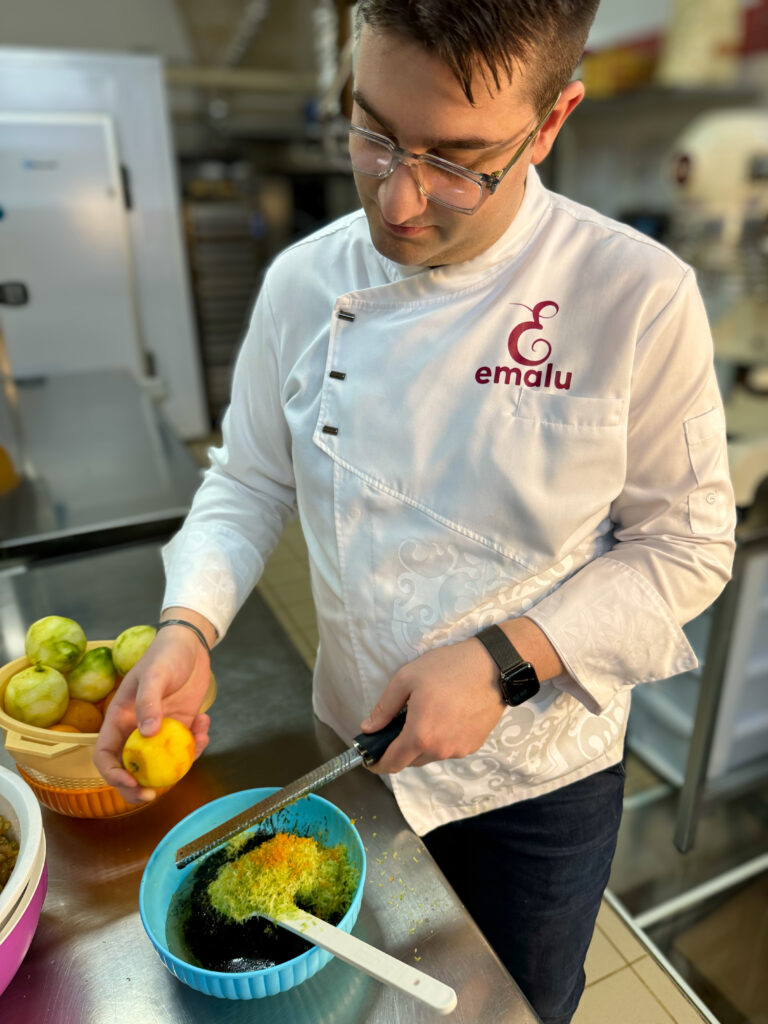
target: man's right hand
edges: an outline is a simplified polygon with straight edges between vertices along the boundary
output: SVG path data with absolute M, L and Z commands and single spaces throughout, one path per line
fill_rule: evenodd
M 134 777 L 123 768 L 121 756 L 125 740 L 137 726 L 144 737 L 158 732 L 163 717 L 173 717 L 188 727 L 195 738 L 195 758 L 200 755 L 208 743 L 209 717 L 198 713 L 210 681 L 210 659 L 198 637 L 185 626 L 170 625 L 159 631 L 142 657 L 124 678 L 110 704 L 96 744 L 93 760 L 106 782 L 115 787 L 128 802 L 139 803 L 155 799 L 155 790 L 140 787 Z M 178 610 L 179 614 L 173 615 L 166 609 L 166 617 L 192 618 L 186 610 Z M 212 627 L 208 624 L 206 636 L 215 635 Z M 199 624 L 201 617 L 196 615 L 195 623 Z

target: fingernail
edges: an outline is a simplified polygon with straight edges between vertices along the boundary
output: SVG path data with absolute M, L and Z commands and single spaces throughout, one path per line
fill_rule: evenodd
M 372 721 L 369 716 L 362 721 L 361 726 L 363 730 L 369 729 L 372 725 Z
M 139 730 L 143 735 L 149 732 L 156 728 L 159 724 L 157 718 L 147 718 L 140 723 Z

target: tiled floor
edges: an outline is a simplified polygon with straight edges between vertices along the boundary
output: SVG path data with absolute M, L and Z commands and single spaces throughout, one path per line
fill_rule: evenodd
M 572 1024 L 699 1024 L 705 1020 L 678 985 L 662 967 L 615 910 L 604 900 L 586 962 L 587 986 Z

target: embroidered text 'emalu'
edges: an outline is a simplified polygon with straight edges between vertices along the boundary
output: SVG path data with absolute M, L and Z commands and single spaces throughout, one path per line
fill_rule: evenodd
M 542 319 L 550 319 L 559 312 L 559 304 L 549 299 L 538 303 L 532 308 L 520 303 L 511 303 L 528 310 L 532 318 L 515 326 L 510 333 L 507 344 L 509 354 L 516 365 L 480 366 L 475 373 L 475 381 L 480 384 L 495 383 L 512 384 L 534 388 L 548 388 L 552 386 L 560 390 L 570 390 L 572 372 L 557 369 L 549 359 L 552 352 L 552 345 L 546 338 L 536 337 L 529 345 L 529 355 L 524 354 L 520 348 L 520 340 L 526 332 L 543 329 Z M 543 354 L 539 354 L 544 346 Z

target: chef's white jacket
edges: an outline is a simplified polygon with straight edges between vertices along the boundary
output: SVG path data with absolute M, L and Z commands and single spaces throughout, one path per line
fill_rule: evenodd
M 620 761 L 632 687 L 690 670 L 697 662 L 680 626 L 710 605 L 728 579 L 733 555 L 734 502 L 728 473 L 723 411 L 714 374 L 710 331 L 692 270 L 664 247 L 619 223 L 546 190 L 531 168 L 521 208 L 503 236 L 480 256 L 460 264 L 427 269 L 396 266 L 373 249 L 363 211 L 350 214 L 289 248 L 269 268 L 237 364 L 222 436 L 184 526 L 163 552 L 168 580 L 164 604 L 191 607 L 209 618 L 221 636 L 254 586 L 287 518 L 298 508 L 308 548 L 320 639 L 314 682 L 314 711 L 348 741 L 398 667 L 433 647 L 461 640 L 492 623 L 525 613 L 545 631 L 568 672 L 543 684 L 537 697 L 505 713 L 481 749 L 468 757 L 405 770 L 389 779 L 404 816 L 416 832 L 553 790 Z

